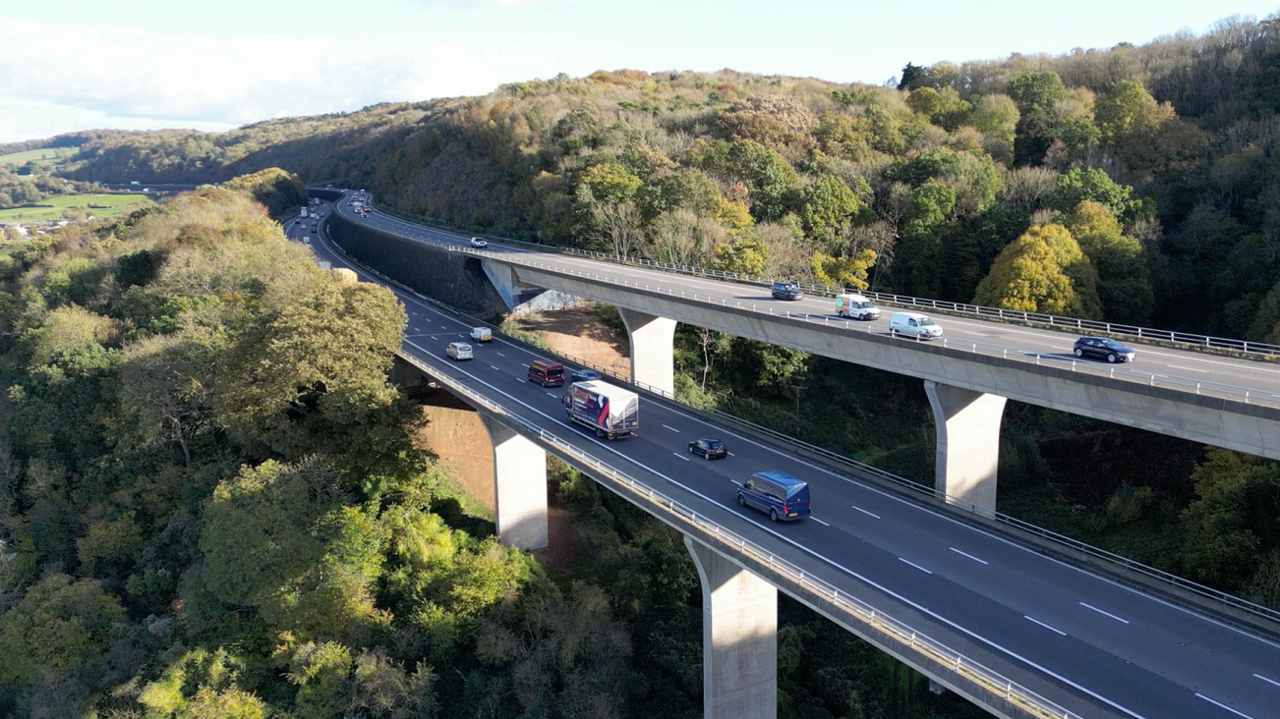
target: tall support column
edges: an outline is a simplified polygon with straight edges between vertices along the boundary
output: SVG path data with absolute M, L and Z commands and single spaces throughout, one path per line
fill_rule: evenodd
M 686 535 L 685 543 L 694 559 L 701 581 L 703 618 L 704 700 L 704 719 L 777 719 L 777 592 L 776 588 Z
M 497 531 L 501 543 L 525 550 L 536 550 L 548 546 L 546 454 L 544 450 L 533 442 L 484 413 L 478 413 L 493 446 L 495 517 Z
M 949 497 L 948 501 L 960 500 L 980 514 L 994 516 L 996 506 L 997 474 L 1000 440 L 1000 429 L 1006 398 L 999 396 L 937 383 L 926 379 L 925 387 L 934 415 L 936 430 L 935 488 Z
M 669 393 L 674 395 L 674 360 L 673 337 L 676 324 L 674 320 L 619 307 L 620 314 L 628 330 L 632 381 Z

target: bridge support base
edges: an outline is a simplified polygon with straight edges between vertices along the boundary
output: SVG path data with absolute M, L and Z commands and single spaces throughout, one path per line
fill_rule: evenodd
M 971 508 L 980 515 L 991 516 L 995 515 L 1000 436 L 1000 429 L 1006 398 L 926 380 L 925 387 L 934 415 L 936 431 L 935 489 L 947 496 L 950 503 Z
M 478 414 L 493 446 L 495 518 L 497 533 L 502 544 L 530 551 L 543 548 L 549 545 L 547 510 L 546 452 L 530 440 L 483 413 Z
M 686 535 L 685 543 L 694 559 L 701 580 L 703 620 L 704 698 L 704 719 L 777 719 L 777 592 L 776 588 Z
M 632 381 L 669 394 L 674 395 L 674 374 L 673 343 L 675 320 L 622 308 L 618 308 L 623 321 L 628 330 Z

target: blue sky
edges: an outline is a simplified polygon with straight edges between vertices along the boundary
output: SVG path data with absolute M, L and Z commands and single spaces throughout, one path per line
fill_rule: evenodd
M 487 93 L 500 84 L 565 73 L 578 77 L 600 69 L 739 71 L 814 77 L 832 81 L 883 84 L 906 64 L 1003 58 L 1015 52 L 1058 54 L 1076 48 L 1106 48 L 1124 40 L 1137 44 L 1180 31 L 1203 33 L 1216 21 L 1234 15 L 1265 17 L 1280 9 L 1278 1 L 1232 0 L 1229 4 L 1168 0 L 987 1 L 982 3 L 801 0 L 778 2 L 703 0 L 652 0 L 642 3 L 584 2 L 577 0 L 220 0 L 216 4 L 171 0 L 47 0 L 41 3 L 0 3 L 0 142 L 37 138 L 78 129 L 188 127 L 219 130 L 273 117 L 351 110 L 379 102 Z

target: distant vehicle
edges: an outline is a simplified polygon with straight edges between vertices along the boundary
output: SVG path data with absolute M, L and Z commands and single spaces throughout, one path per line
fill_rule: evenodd
M 130 184 L 133 185 L 138 185 L 141 183 L 138 181 L 131 181 Z
M 536 359 L 531 363 L 527 373 L 527 381 L 535 382 L 544 387 L 564 385 L 564 368 L 562 364 L 548 360 Z
M 483 343 L 492 341 L 492 333 L 490 329 L 486 327 L 475 327 L 470 331 L 469 335 L 471 339 L 479 343 Z
M 776 299 L 797 300 L 803 299 L 803 293 L 797 282 L 789 281 L 772 282 L 771 291 L 772 297 Z
M 728 456 L 727 448 L 721 440 L 710 438 L 704 438 L 689 443 L 689 453 L 696 455 L 702 455 L 705 459 L 709 460 L 717 458 L 724 458 Z
M 900 334 L 922 339 L 934 339 L 942 336 L 943 330 L 929 317 L 921 313 L 905 312 L 896 312 L 891 314 L 890 321 L 890 333 L 895 336 Z
M 447 356 L 456 361 L 465 360 L 470 360 L 473 358 L 472 349 L 469 344 L 460 342 L 453 342 L 448 345 L 446 352 Z
M 1111 338 L 1089 337 L 1082 337 L 1076 340 L 1073 350 L 1074 355 L 1078 358 L 1090 357 L 1100 359 L 1104 359 L 1110 363 L 1125 362 L 1132 362 L 1137 354 L 1131 349 Z
M 595 370 L 589 369 L 580 369 L 573 372 L 570 379 L 571 382 L 583 382 L 601 379 L 601 374 Z
M 862 320 L 877 320 L 880 316 L 880 310 L 870 299 L 858 294 L 840 294 L 835 297 L 835 306 L 836 312 L 839 316 Z
M 753 474 L 738 491 L 737 500 L 740 506 L 751 507 L 767 513 L 772 521 L 776 522 L 780 520 L 792 521 L 809 515 L 811 507 L 809 487 L 807 483 L 795 477 L 779 471 L 766 471 Z
M 300 210 L 300 214 L 302 218 L 307 218 L 309 211 L 309 207 L 303 206 Z
M 309 237 L 304 237 L 303 240 L 304 244 L 310 248 L 311 244 Z
M 477 237 L 471 237 L 470 240 L 470 245 L 474 248 L 483 248 L 487 247 L 487 241 L 481 238 Z
M 565 409 L 566 421 L 592 428 L 598 438 L 614 439 L 633 436 L 638 428 L 638 394 L 597 380 L 572 384 L 562 399 Z

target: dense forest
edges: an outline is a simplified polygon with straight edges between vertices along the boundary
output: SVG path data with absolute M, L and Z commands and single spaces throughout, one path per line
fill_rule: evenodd
M 0 380 L 0 677 L 0 715 L 15 717 L 195 718 L 326 717 L 695 717 L 701 714 L 701 609 L 697 575 L 679 534 L 553 461 L 553 501 L 571 514 L 581 558 L 567 569 L 547 571 L 529 555 L 499 545 L 491 523 L 415 442 L 424 414 L 386 381 L 407 317 L 390 292 L 319 270 L 303 246 L 289 242 L 251 193 L 291 183 L 278 169 L 177 197 L 119 220 L 71 225 L 0 257 Z M 972 717 L 982 714 L 955 696 L 932 696 L 924 679 L 789 600 L 781 606 L 779 673 L 782 717 Z

